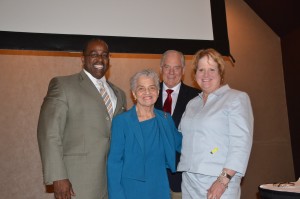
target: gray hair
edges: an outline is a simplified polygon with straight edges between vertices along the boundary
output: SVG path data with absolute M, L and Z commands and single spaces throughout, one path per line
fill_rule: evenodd
M 140 71 L 133 75 L 130 80 L 130 87 L 131 91 L 134 91 L 136 89 L 137 85 L 137 80 L 142 76 L 149 77 L 153 79 L 156 87 L 157 87 L 158 91 L 160 87 L 159 85 L 160 83 L 159 78 L 156 72 L 155 72 L 150 69 L 146 69 L 141 71 Z
M 180 57 L 182 67 L 186 66 L 185 65 L 185 57 L 182 52 L 174 50 L 167 50 L 167 51 L 163 53 L 160 63 L 161 68 L 164 64 L 165 62 L 165 60 L 168 54 L 173 53 L 175 53 L 181 56 Z

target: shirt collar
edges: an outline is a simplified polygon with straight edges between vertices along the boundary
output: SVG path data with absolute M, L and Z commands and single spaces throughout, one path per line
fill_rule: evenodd
M 178 93 L 181 85 L 181 82 L 179 82 L 175 87 L 171 88 L 170 88 L 165 85 L 165 83 L 163 83 L 163 91 L 166 91 L 167 89 L 171 89 L 174 91 L 172 92 Z
M 90 74 L 89 72 L 84 69 L 83 70 L 90 79 L 95 85 L 98 84 L 99 80 L 100 81 L 104 84 L 106 84 L 106 79 L 105 74 L 101 79 L 97 79 Z
M 210 94 L 218 96 L 223 94 L 229 90 L 230 90 L 230 88 L 228 84 L 226 84 L 222 86 L 213 92 L 211 93 Z M 202 99 L 203 97 L 203 93 L 202 91 L 199 95 Z

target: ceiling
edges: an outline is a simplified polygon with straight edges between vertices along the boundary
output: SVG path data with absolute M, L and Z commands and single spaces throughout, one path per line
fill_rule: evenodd
M 295 30 L 300 28 L 300 0 L 244 0 L 257 14 L 278 36 L 282 38 Z

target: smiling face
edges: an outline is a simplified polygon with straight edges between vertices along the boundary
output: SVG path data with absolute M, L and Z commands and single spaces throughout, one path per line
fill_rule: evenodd
M 83 66 L 85 70 L 89 72 L 92 76 L 98 79 L 102 78 L 105 74 L 109 67 L 109 53 L 107 44 L 104 41 L 100 40 L 93 40 L 88 43 L 88 44 L 83 54 L 82 59 Z
M 209 55 L 207 55 L 199 59 L 197 68 L 195 76 L 195 78 L 198 84 L 202 90 L 205 94 L 208 94 L 218 89 L 221 85 L 221 76 L 218 67 L 218 63 L 213 60 Z
M 145 76 L 141 76 L 137 79 L 136 83 L 136 87 L 134 91 L 132 91 L 132 93 L 134 97 L 137 101 L 137 105 L 140 106 L 149 107 L 153 106 L 157 99 L 158 98 L 159 90 L 153 78 L 151 77 Z

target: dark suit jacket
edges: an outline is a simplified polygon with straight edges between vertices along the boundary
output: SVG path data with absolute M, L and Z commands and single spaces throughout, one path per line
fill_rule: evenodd
M 186 85 L 182 82 L 180 88 L 178 98 L 172 115 L 176 128 L 178 128 L 182 115 L 184 112 L 187 104 L 191 99 L 195 97 L 201 92 L 200 90 Z M 182 180 L 181 173 L 177 172 L 172 174 L 169 170 L 168 174 L 171 190 L 175 192 L 181 192 L 181 182 Z M 155 108 L 162 110 L 163 109 L 162 92 L 163 88 L 163 83 L 160 84 L 160 89 L 159 96 L 155 104 Z M 177 152 L 176 159 L 176 166 L 178 163 L 180 158 L 180 154 L 178 153 Z

